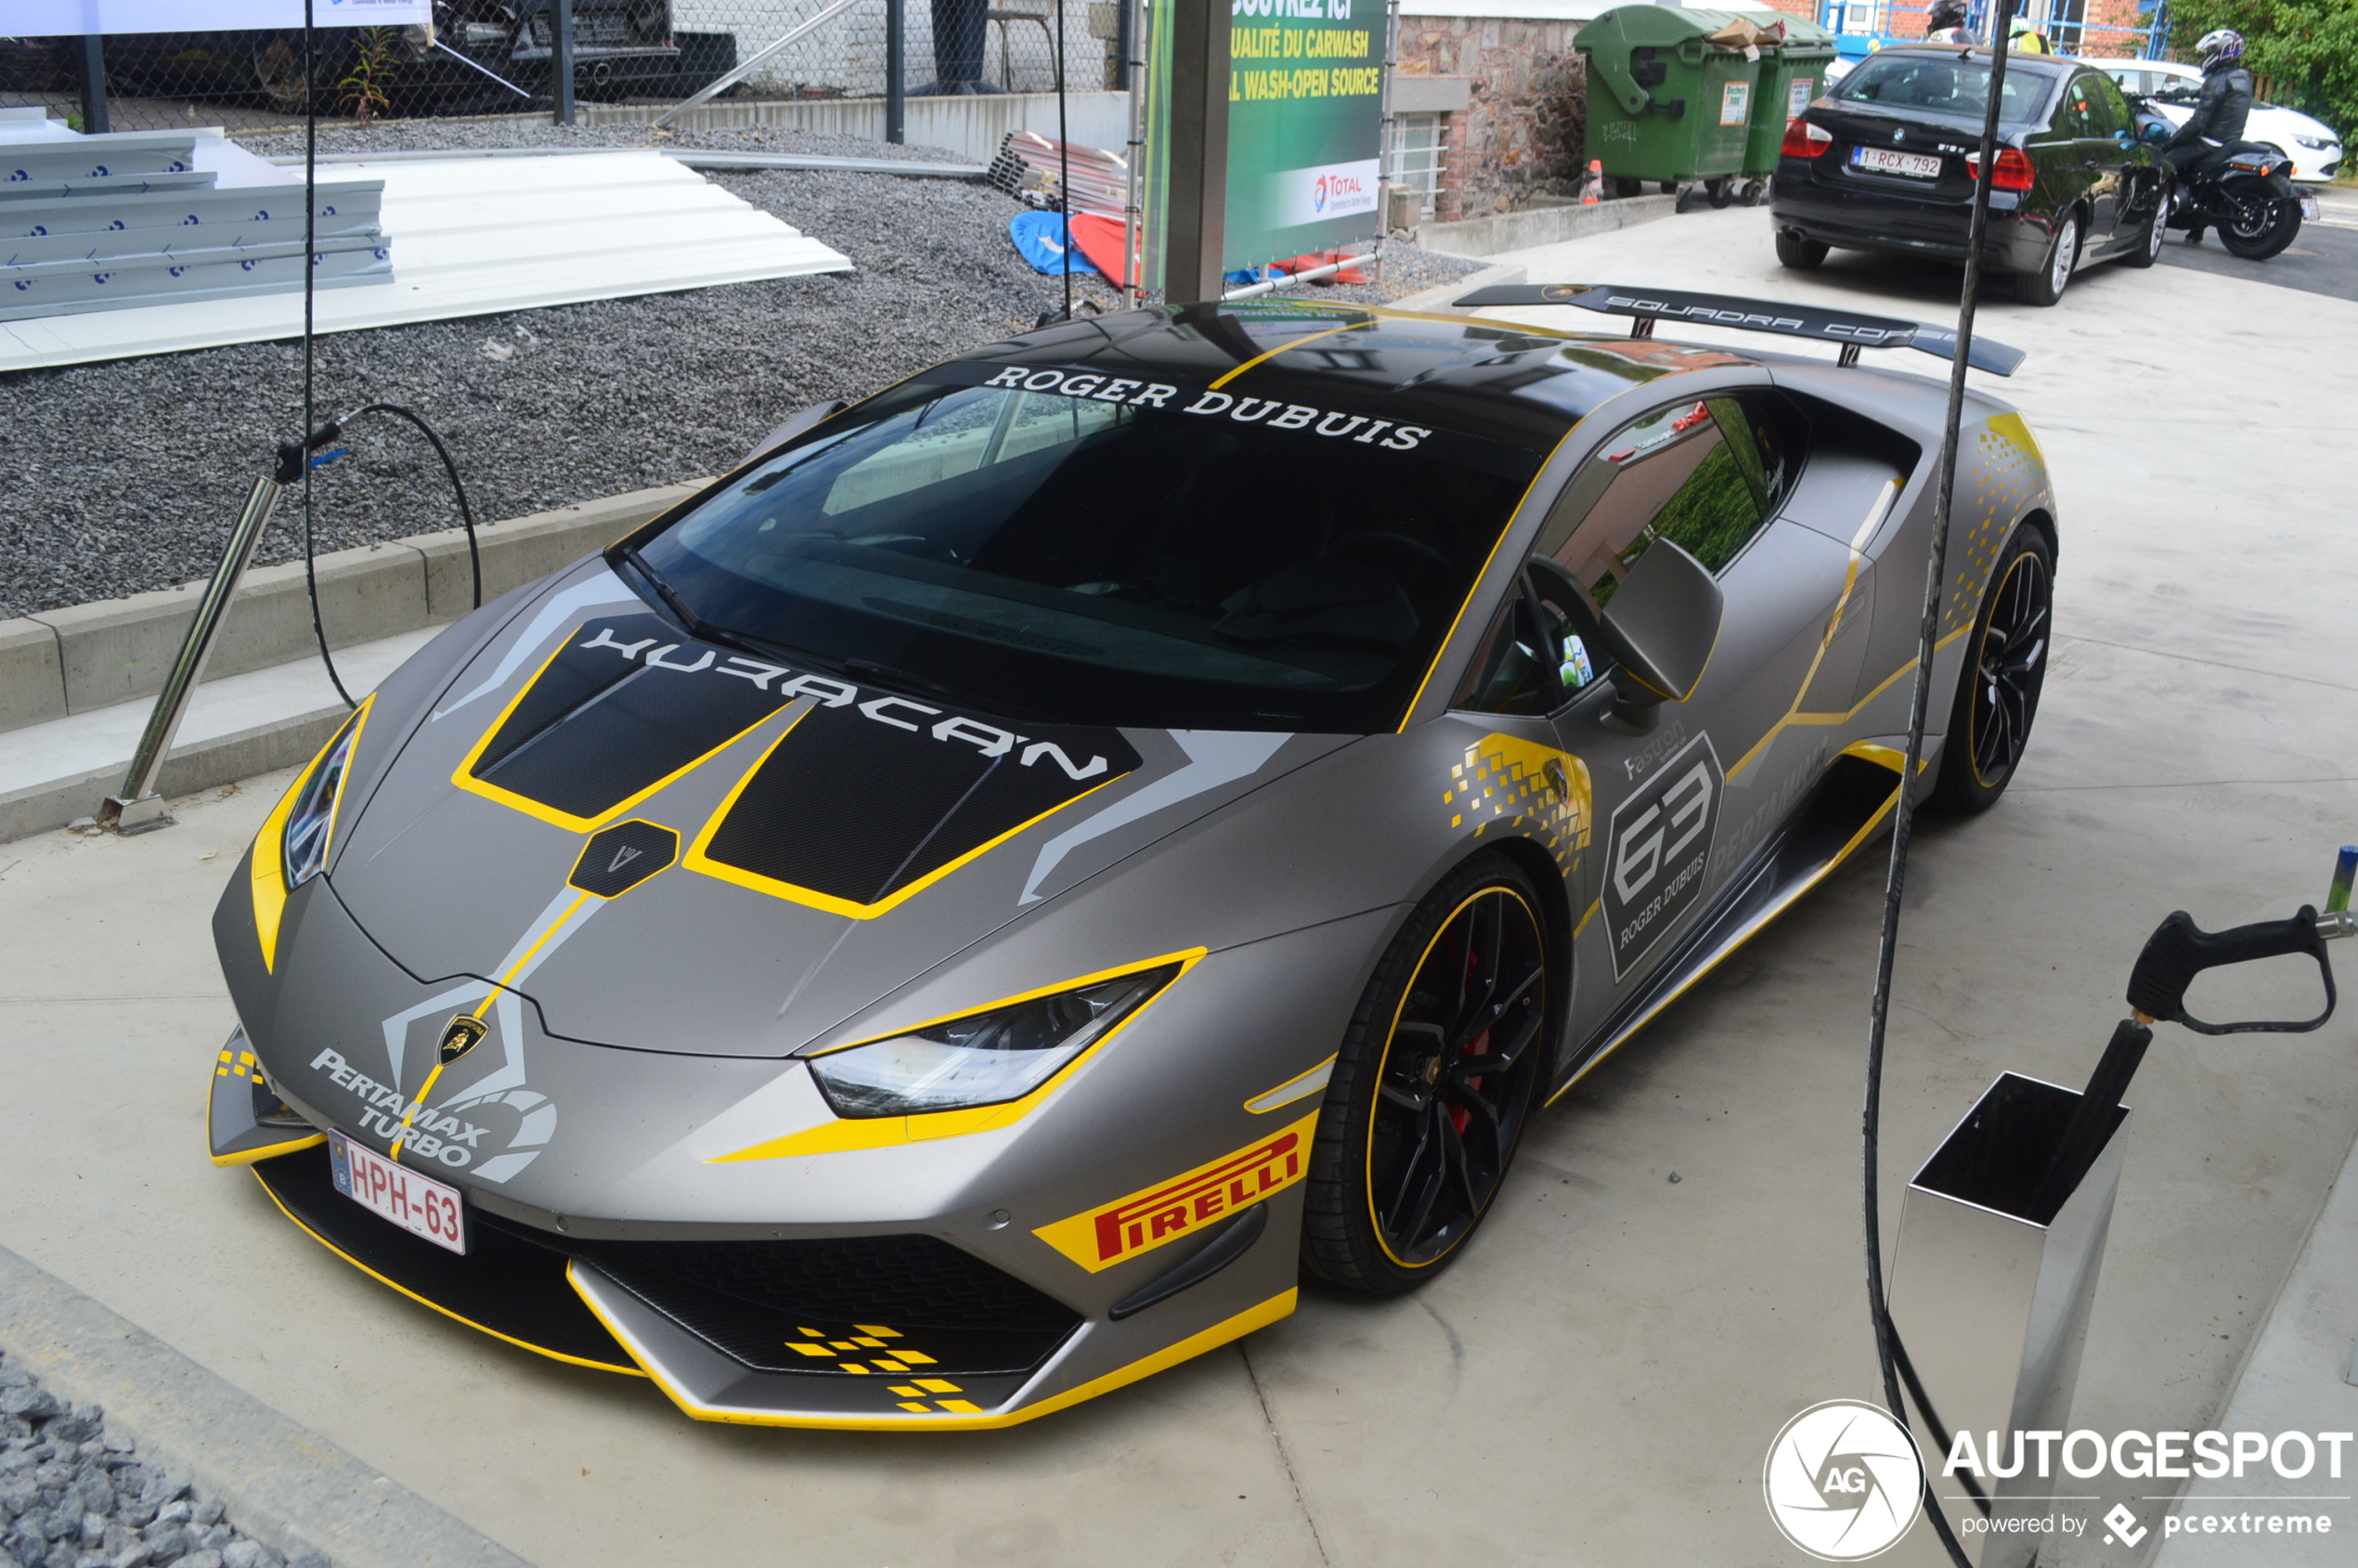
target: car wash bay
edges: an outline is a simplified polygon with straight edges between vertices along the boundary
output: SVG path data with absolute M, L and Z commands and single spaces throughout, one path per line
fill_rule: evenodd
M 394 1297 L 285 1224 L 248 1175 L 205 1163 L 201 1114 L 211 1056 L 233 1020 L 211 955 L 210 908 L 285 776 L 181 804 L 179 828 L 129 840 L 53 835 L 0 847 L 1 1241 L 518 1552 L 541 1563 L 1098 1564 L 1786 1562 L 1757 1495 L 1766 1445 L 1801 1406 L 1876 1387 L 1859 1288 L 1857 1125 L 1881 859 L 1862 856 L 1658 1020 L 1537 1123 L 1490 1225 L 1461 1263 L 1423 1292 L 1377 1304 L 1309 1290 L 1292 1319 L 1096 1403 L 1003 1432 L 908 1438 L 693 1425 L 647 1383 L 552 1365 Z M 2358 304 L 2170 266 L 2084 273 L 2057 309 L 1990 308 L 1984 330 L 2031 352 L 2012 383 L 2054 469 L 2064 514 L 2054 658 L 2029 759 L 1994 812 L 1921 827 L 1898 974 L 1884 1139 L 1886 1224 L 1907 1173 L 2002 1068 L 2078 1083 L 2121 1010 L 2118 991 L 2143 936 L 2174 907 L 2215 928 L 2313 901 L 2358 818 L 2346 603 L 2358 548 L 2346 525 L 2358 370 L 2318 346 L 2358 334 Z M 2106 1430 L 2200 1428 L 2217 1414 L 2358 1128 L 2358 1023 L 2346 1014 L 2319 1034 L 2197 1041 L 2166 1030 L 2132 1091 L 2137 1115 L 2072 1424 Z M 1808 279 L 1776 268 L 1763 214 L 1732 209 L 1627 230 L 1528 256 L 1533 281 L 1622 278 L 1939 318 L 1953 304 L 1953 274 L 1835 263 Z M 2083 1540 L 2065 1562 L 2150 1557 L 2159 1529 L 2133 1554 Z M 1936 1562 L 1922 1526 L 1885 1562 Z

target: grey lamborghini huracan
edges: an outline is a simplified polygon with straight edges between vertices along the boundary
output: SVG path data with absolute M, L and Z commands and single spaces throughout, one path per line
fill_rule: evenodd
M 853 406 L 806 410 L 736 470 L 609 549 L 453 625 L 365 701 L 274 810 L 217 909 L 214 936 L 242 1025 L 215 1063 L 210 1123 L 216 1162 L 251 1165 L 286 1214 L 343 1257 L 426 1304 L 537 1352 L 653 1380 L 696 1418 L 810 1426 L 956 1429 L 1018 1422 L 1127 1383 L 1289 1314 L 1302 1271 L 1364 1292 L 1408 1289 L 1458 1256 L 1502 1186 L 1528 1120 L 1877 832 L 1897 801 L 1945 401 L 1940 384 L 1851 362 L 1656 341 L 1655 317 L 1737 321 L 1757 302 L 1641 303 L 1638 336 L 1585 335 L 1483 318 L 1253 301 L 1064 322 L 951 360 Z M 2036 716 L 2057 538 L 2049 479 L 2023 420 L 1976 391 L 1966 403 L 1924 794 L 1973 811 L 2004 790 Z M 1769 329 L 1853 343 L 1904 343 L 1903 323 L 1781 316 Z

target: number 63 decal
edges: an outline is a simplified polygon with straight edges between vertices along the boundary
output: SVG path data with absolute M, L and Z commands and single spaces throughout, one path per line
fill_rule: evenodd
M 1678 921 L 1703 894 L 1704 877 L 1715 835 L 1724 776 L 1708 735 L 1697 737 L 1654 772 L 1651 780 L 1620 803 L 1612 816 L 1602 909 L 1617 981 Z

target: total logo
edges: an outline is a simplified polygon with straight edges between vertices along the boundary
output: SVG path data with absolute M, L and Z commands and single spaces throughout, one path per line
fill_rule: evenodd
M 1772 1442 L 1764 1465 L 1763 1495 L 1772 1521 L 1789 1542 L 1810 1557 L 1825 1562 L 1850 1562 L 1875 1557 L 1898 1542 L 1913 1524 L 1924 1487 L 1923 1464 L 1911 1436 L 1882 1408 L 1857 1401 L 1836 1400 L 1815 1405 L 1791 1419 Z
M 1323 175 L 1316 179 L 1314 187 L 1313 204 L 1315 210 L 1320 213 L 1325 211 L 1328 203 L 1330 176 Z

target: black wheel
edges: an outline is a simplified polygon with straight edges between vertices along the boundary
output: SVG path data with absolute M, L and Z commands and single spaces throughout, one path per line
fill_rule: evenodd
M 1657 182 L 1660 194 L 1678 194 L 1679 189 L 1678 182 L 1670 180 Z
M 2015 274 L 2015 292 L 2020 302 L 2037 306 L 2051 306 L 2059 302 L 2069 284 L 2079 260 L 2080 242 L 2080 227 L 2076 214 L 2064 215 L 2041 265 L 2036 270 Z
M 1381 959 L 1355 1013 L 1333 1069 L 1312 1153 L 1302 1238 L 1303 1267 L 1334 1284 L 1373 1294 L 1396 1294 L 1441 1272 L 1480 1224 L 1504 1181 L 1543 1077 L 1554 987 L 1539 898 L 1532 881 L 1506 856 L 1484 851 L 1458 868 L 1419 905 Z
M 1767 191 L 1767 181 L 1753 178 L 1744 183 L 1737 198 L 1741 204 L 1747 207 L 1756 207 L 1765 198 Z
M 2288 247 L 2299 232 L 2303 217 L 2298 201 L 2280 200 L 2242 203 L 2218 227 L 2221 242 L 2231 253 L 2244 259 L 2269 259 Z
M 1673 210 L 1679 214 L 1688 214 L 1707 196 L 1702 186 L 1688 186 L 1679 191 Z
M 2166 190 L 2156 205 L 2137 243 L 2119 256 L 2123 266 L 2141 268 L 2153 266 L 2161 253 L 2165 233 L 2169 197 Z
M 1616 199 L 1630 199 L 1642 195 L 1643 182 L 1638 179 L 1624 177 L 1614 177 L 1610 182 L 1613 196 Z
M 1725 209 L 1735 200 L 1736 187 L 1734 180 L 1726 178 L 1704 181 L 1704 188 L 1711 205 L 1716 209 Z
M 1951 714 L 1935 797 L 1948 809 L 1973 813 L 1989 808 L 2004 791 L 2024 753 L 2036 715 L 2052 641 L 2053 550 L 2044 534 L 2037 527 L 2022 527 L 2007 541 L 1990 576 L 1996 586 L 1987 596 L 1968 644 L 1968 656 Z
M 1815 270 L 1822 264 L 1830 250 L 1828 245 L 1790 230 L 1779 230 L 1775 237 L 1776 252 L 1780 263 L 1790 269 Z

